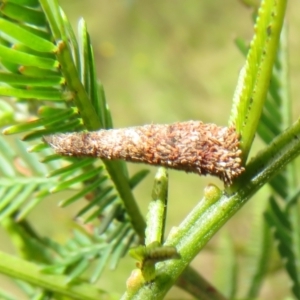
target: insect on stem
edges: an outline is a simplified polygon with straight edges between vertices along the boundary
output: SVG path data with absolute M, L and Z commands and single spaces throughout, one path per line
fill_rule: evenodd
M 129 128 L 104 130 L 92 132 L 57 134 L 44 137 L 44 139 L 58 154 L 77 157 L 88 156 L 111 160 L 114 159 L 121 159 L 132 162 L 137 162 L 166 167 L 204 175 L 210 174 L 219 177 L 226 185 L 230 185 L 233 179 L 241 174 L 244 170 L 241 158 L 241 151 L 239 148 L 239 137 L 234 127 L 221 127 L 214 124 L 206 124 L 200 121 L 190 121 L 166 125 L 155 125 L 155 124 Z

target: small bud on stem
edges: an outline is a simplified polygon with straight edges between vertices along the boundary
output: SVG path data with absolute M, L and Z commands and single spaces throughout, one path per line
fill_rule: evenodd
M 200 121 L 187 121 L 189 122 L 176 123 L 168 125 L 144 125 L 146 126 L 119 129 L 101 130 L 94 132 L 58 134 L 45 137 L 45 141 L 59 154 L 73 156 L 91 156 L 109 160 L 114 159 L 123 159 L 127 161 L 151 164 L 203 175 L 210 174 L 219 177 L 226 185 L 231 184 L 233 179 L 242 173 L 244 169 L 241 165 L 241 151 L 239 148 L 239 138 L 234 127 L 220 127 L 214 124 L 205 124 Z

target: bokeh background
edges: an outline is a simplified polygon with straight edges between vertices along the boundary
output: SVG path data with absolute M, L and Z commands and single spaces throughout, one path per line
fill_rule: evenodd
M 234 44 L 234 38 L 241 37 L 249 41 L 253 34 L 252 11 L 237 0 L 216 0 L 208 1 L 186 0 L 145 1 L 129 0 L 59 0 L 75 31 L 80 17 L 85 19 L 93 44 L 99 79 L 103 82 L 108 103 L 112 113 L 115 127 L 124 127 L 154 123 L 168 123 L 187 120 L 201 120 L 205 122 L 213 122 L 219 125 L 226 125 L 229 117 L 231 102 L 240 70 L 243 65 L 244 59 Z M 239 212 L 220 231 L 193 262 L 193 266 L 206 278 L 222 291 L 226 292 L 228 267 L 232 258 L 229 253 L 234 253 L 239 263 L 238 295 L 244 295 L 247 289 L 247 281 L 250 277 L 251 269 L 251 254 L 259 243 L 260 224 L 269 189 L 265 187 Z M 212 182 L 222 187 L 221 182 L 211 177 L 202 177 L 175 171 L 169 171 L 169 206 L 167 224 L 167 233 L 172 226 L 177 226 L 202 197 L 205 185 Z M 38 231 L 64 243 L 72 227 L 72 218 L 78 210 L 80 203 L 64 209 L 57 208 L 58 197 L 52 197 L 29 216 Z M 300 42 L 299 34 L 300 22 L 298 14 L 300 7 L 299 1 L 289 1 L 288 14 L 292 95 L 295 101 L 294 117 L 298 117 L 299 105 L 297 100 L 300 90 L 300 62 L 299 58 Z M 274 259 L 259 299 L 287 299 L 290 281 L 281 269 L 281 264 L 274 249 Z M 115 293 L 117 298 L 125 291 L 125 281 L 136 264 L 131 258 L 124 258 L 120 263 L 118 272 L 107 270 L 98 283 L 99 287 Z M 145 215 L 150 198 L 155 169 L 150 167 L 151 171 L 147 178 L 135 191 L 136 198 Z M 191 296 L 174 287 L 165 299 L 191 299 Z M 146 166 L 129 164 L 129 168 L 132 173 Z M 253 154 L 262 146 L 256 139 Z M 8 251 L 14 251 L 8 240 L 4 244 Z M 58 227 L 52 226 L 52 222 L 47 223 L 47 218 L 55 219 Z

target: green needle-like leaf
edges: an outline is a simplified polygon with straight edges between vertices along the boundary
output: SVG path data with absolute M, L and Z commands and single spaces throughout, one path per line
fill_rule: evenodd
M 13 19 L 22 23 L 28 23 L 37 26 L 45 26 L 46 24 L 45 15 L 40 11 L 24 6 L 21 5 L 21 3 L 16 4 L 8 1 L 6 4 L 1 6 L 1 13 Z
M 15 4 L 23 5 L 31 7 L 38 7 L 39 5 L 39 1 L 37 0 L 10 0 L 6 2 L 16 3 Z
M 0 82 L 4 82 L 7 84 L 12 84 L 22 86 L 32 86 L 30 87 L 36 86 L 47 87 L 60 86 L 65 83 L 63 78 L 58 76 L 52 76 L 34 77 L 24 76 L 17 74 L 13 74 L 5 72 L 1 71 L 3 72 L 0 72 Z
M 94 169 L 89 172 L 76 176 L 69 180 L 67 180 L 59 184 L 51 190 L 54 192 L 57 192 L 61 190 L 64 190 L 68 188 L 72 185 L 74 184 L 83 182 L 92 178 L 95 178 L 103 169 L 102 165 L 101 167 L 97 168 Z
M 3 58 L 8 61 L 18 64 L 26 66 L 33 66 L 46 69 L 57 69 L 59 66 L 59 62 L 55 60 L 48 58 L 46 58 L 26 53 L 9 48 L 3 45 L 0 45 L 0 57 Z
M 33 49 L 37 51 L 46 52 L 55 52 L 57 49 L 55 45 L 49 41 L 39 37 L 29 31 L 26 30 L 20 26 L 5 19 L 1 18 L 0 21 L 0 30 L 8 35 L 13 38 L 22 43 L 28 47 Z
M 35 99 L 37 98 L 49 101 L 65 101 L 70 100 L 74 97 L 73 96 L 70 92 L 62 92 L 54 89 L 48 90 L 41 90 L 27 89 L 29 90 L 23 89 L 19 89 L 1 86 L 0 87 L 0 94 L 4 96 L 8 96 L 13 97 L 28 99 Z

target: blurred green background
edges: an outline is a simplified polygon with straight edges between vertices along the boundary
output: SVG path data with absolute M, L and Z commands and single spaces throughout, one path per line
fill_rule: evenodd
M 154 123 L 168 123 L 187 120 L 200 120 L 226 126 L 229 115 L 231 103 L 239 72 L 245 60 L 234 45 L 234 37 L 242 37 L 249 41 L 254 33 L 251 18 L 252 11 L 237 0 L 224 1 L 220 0 L 204 1 L 191 0 L 181 1 L 177 0 L 151 1 L 119 0 L 110 1 L 100 0 L 59 0 L 76 32 L 78 18 L 83 17 L 86 21 L 94 49 L 98 75 L 104 85 L 108 102 L 111 109 L 115 127 L 124 127 Z M 226 291 L 228 279 L 226 269 L 231 260 L 228 250 L 232 241 L 232 250 L 239 263 L 238 295 L 245 295 L 251 271 L 251 254 L 259 243 L 260 224 L 268 193 L 268 187 L 265 187 L 229 222 L 194 260 L 193 265 L 200 273 L 222 291 Z M 169 207 L 167 225 L 167 233 L 172 226 L 177 226 L 202 197 L 205 185 L 212 182 L 222 187 L 221 182 L 211 177 L 203 177 L 170 170 Z M 72 217 L 81 205 L 80 203 L 65 209 L 56 208 L 58 197 L 53 197 L 31 214 L 30 218 L 34 223 L 37 230 L 62 242 L 66 239 L 72 226 Z M 300 20 L 296 13 L 300 11 L 300 1 L 290 1 L 288 11 L 292 95 L 295 101 L 294 117 L 298 117 L 299 105 L 297 99 L 300 89 L 300 61 L 298 57 L 300 46 L 299 34 Z M 290 281 L 281 269 L 281 264 L 275 253 L 269 276 L 265 282 L 259 299 L 282 299 L 289 294 Z M 132 259 L 126 258 L 120 263 L 118 272 L 107 270 L 99 282 L 99 287 L 121 294 L 125 289 L 125 281 L 136 264 Z M 151 173 L 147 178 L 135 191 L 136 198 L 142 210 L 146 214 L 156 168 L 151 168 Z M 174 287 L 165 299 L 192 299 L 189 295 Z M 56 218 L 58 227 L 54 228 L 51 223 L 46 221 L 49 216 Z M 146 166 L 129 164 L 129 169 L 133 172 Z M 254 153 L 262 146 L 256 141 Z M 8 250 L 13 250 L 8 241 L 6 246 Z

